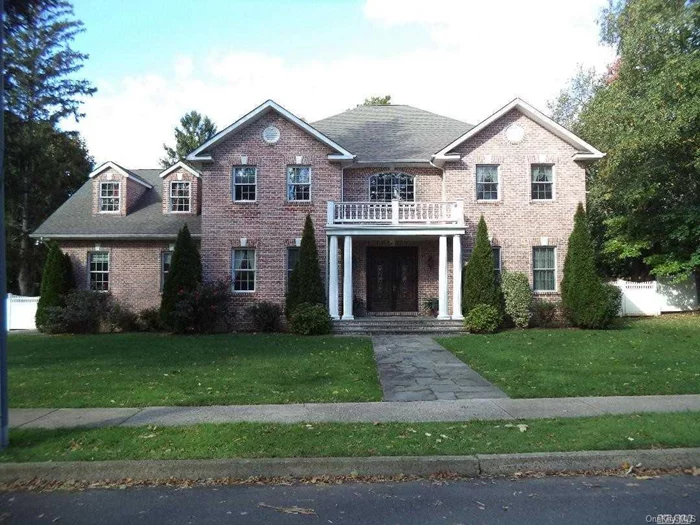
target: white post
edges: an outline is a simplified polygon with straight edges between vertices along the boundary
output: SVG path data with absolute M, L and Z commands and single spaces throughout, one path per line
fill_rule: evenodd
M 392 217 L 392 224 L 397 225 L 399 224 L 399 201 L 395 199 L 391 201 Z
M 335 202 L 333 201 L 328 201 L 327 204 L 327 225 L 332 225 L 334 221 L 334 212 Z
M 334 235 L 330 236 L 329 251 L 329 288 L 328 293 L 329 309 L 329 313 L 332 318 L 336 320 L 339 319 L 338 302 L 339 295 L 338 284 L 338 237 Z
M 453 288 L 452 297 L 453 301 L 452 310 L 452 319 L 457 320 L 463 320 L 462 307 L 462 267 L 461 244 L 461 235 L 453 235 L 453 258 L 452 262 L 453 266 Z
M 447 274 L 447 237 L 443 235 L 439 237 L 439 310 L 438 319 L 449 319 L 450 317 L 448 313 L 448 297 Z
M 342 320 L 353 320 L 354 318 L 352 309 L 353 305 L 352 265 L 352 237 L 347 234 L 344 238 L 344 246 L 343 255 L 344 259 L 343 272 L 343 311 Z

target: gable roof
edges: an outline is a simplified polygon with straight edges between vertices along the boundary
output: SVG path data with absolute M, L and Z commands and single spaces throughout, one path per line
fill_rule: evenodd
M 196 177 L 201 177 L 200 172 L 193 168 L 193 167 L 182 161 L 178 161 L 178 162 L 163 170 L 160 174 L 160 178 L 164 178 L 169 174 L 178 169 L 183 169 L 187 171 Z
M 540 125 L 578 150 L 574 156 L 574 160 L 593 160 L 602 158 L 606 155 L 601 152 L 559 124 L 519 98 L 516 98 L 510 102 L 440 150 L 433 157 L 439 161 L 458 160 L 459 155 L 449 155 L 449 152 L 512 110 L 516 109 Z
M 150 189 L 146 190 L 126 216 L 110 214 L 92 214 L 93 203 L 92 180 L 88 181 L 32 233 L 32 238 L 98 239 L 175 239 L 182 225 L 186 222 L 193 236 L 197 237 L 201 235 L 201 215 L 165 214 L 162 209 L 162 195 L 163 185 L 160 177 L 161 169 L 126 170 L 146 183 Z
M 357 162 L 428 162 L 433 154 L 446 144 L 468 131 L 472 126 L 464 122 L 406 105 L 384 105 L 380 106 L 360 106 L 313 123 L 314 127 L 326 135 L 355 153 Z
M 236 121 L 189 154 L 185 159 L 191 161 L 207 161 L 212 159 L 208 153 L 209 149 L 213 147 L 227 137 L 271 111 L 275 111 L 284 118 L 309 134 L 338 153 L 329 155 L 329 160 L 351 160 L 354 158 L 353 154 L 331 139 L 272 100 L 268 100 Z
M 112 169 L 116 171 L 125 177 L 134 181 L 149 189 L 152 188 L 152 185 L 139 176 L 133 172 L 124 168 L 112 161 L 107 161 L 98 167 L 89 174 L 87 178 L 92 178 L 103 172 L 108 169 Z

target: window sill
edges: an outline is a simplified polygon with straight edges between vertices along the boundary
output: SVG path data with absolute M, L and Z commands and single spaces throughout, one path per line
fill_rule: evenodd
M 251 205 L 258 204 L 258 201 L 256 200 L 254 201 L 232 201 L 232 204 L 237 205 Z
M 232 292 L 231 293 L 235 295 L 250 295 L 256 293 L 256 291 L 255 290 L 247 291 L 238 291 L 232 290 Z
M 477 199 L 476 202 L 478 204 L 501 204 L 502 202 L 503 201 L 499 199 L 493 200 L 481 200 Z
M 530 204 L 548 204 L 555 203 L 557 199 L 530 199 Z
M 533 290 L 533 295 L 542 296 L 547 296 L 560 295 L 560 292 L 556 290 L 542 291 L 537 291 Z

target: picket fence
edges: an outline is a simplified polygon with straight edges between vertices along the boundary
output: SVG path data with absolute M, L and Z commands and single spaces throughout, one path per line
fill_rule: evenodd
M 35 318 L 39 297 L 27 297 L 8 294 L 6 299 L 7 309 L 7 330 L 32 330 L 36 329 Z
M 698 297 L 694 279 L 690 278 L 679 283 L 672 283 L 661 280 L 657 281 L 637 282 L 618 280 L 612 283 L 620 289 L 622 294 L 621 316 L 656 316 L 665 313 L 698 310 Z

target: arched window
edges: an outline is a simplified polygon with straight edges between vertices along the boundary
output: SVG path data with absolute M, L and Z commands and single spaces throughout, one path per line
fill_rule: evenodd
M 370 177 L 369 193 L 370 201 L 388 202 L 394 199 L 405 201 L 415 201 L 414 182 L 414 177 L 405 173 L 395 172 L 388 172 L 374 175 Z

